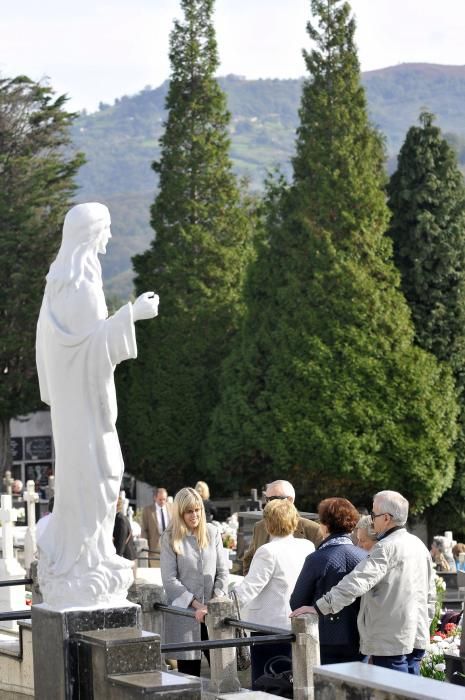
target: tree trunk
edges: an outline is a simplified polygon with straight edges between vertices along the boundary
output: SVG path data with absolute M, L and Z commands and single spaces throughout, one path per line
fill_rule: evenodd
M 11 469 L 12 465 L 11 443 L 10 424 L 10 418 L 2 418 L 0 421 L 0 486 L 3 482 L 2 480 L 6 470 Z

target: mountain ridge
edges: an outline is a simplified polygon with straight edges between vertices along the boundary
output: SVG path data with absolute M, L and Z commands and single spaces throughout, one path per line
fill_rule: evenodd
M 168 85 L 167 80 L 155 88 L 145 88 L 135 95 L 118 97 L 112 106 L 101 103 L 98 112 L 82 113 L 76 120 L 72 133 L 73 147 L 86 153 L 88 161 L 78 175 L 78 201 L 98 200 L 108 204 L 112 215 L 114 237 L 102 265 L 107 292 L 127 297 L 132 287 L 131 256 L 146 249 L 154 234 L 150 226 L 150 206 L 156 193 L 156 177 L 150 165 L 159 155 L 158 141 L 163 132 L 165 114 L 164 103 Z M 422 63 L 402 63 L 394 66 L 363 72 L 362 81 L 366 91 L 371 121 L 385 135 L 389 170 L 394 170 L 397 153 L 409 127 L 418 122 L 420 111 L 431 111 L 437 115 L 437 123 L 457 150 L 460 163 L 465 165 L 465 66 Z M 227 96 L 230 113 L 231 157 L 235 172 L 248 180 L 251 190 L 261 191 L 267 171 L 278 165 L 287 177 L 291 174 L 290 160 L 293 153 L 302 83 L 305 77 L 294 79 L 248 79 L 241 76 L 230 75 L 217 78 Z

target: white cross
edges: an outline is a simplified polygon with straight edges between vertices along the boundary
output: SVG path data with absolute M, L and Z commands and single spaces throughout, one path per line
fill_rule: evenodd
M 27 505 L 27 517 L 28 527 L 25 534 L 24 545 L 24 560 L 27 571 L 29 570 L 37 549 L 36 542 L 36 515 L 35 508 L 36 504 L 39 499 L 39 495 L 35 491 L 35 482 L 32 480 L 28 480 L 26 486 L 27 490 L 23 493 L 23 499 Z
M 23 494 L 23 499 L 27 504 L 27 519 L 28 527 L 34 527 L 36 523 L 36 518 L 35 505 L 39 499 L 39 495 L 35 491 L 35 482 L 32 480 L 28 480 L 26 486 L 26 490 Z
M 12 507 L 12 496 L 3 494 L 1 498 L 0 519 L 2 523 L 2 547 L 3 559 L 10 559 L 14 557 L 13 540 L 13 528 L 17 518 L 17 510 Z

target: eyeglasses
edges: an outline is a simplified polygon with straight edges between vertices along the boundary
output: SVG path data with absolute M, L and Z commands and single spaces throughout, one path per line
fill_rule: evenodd
M 268 496 L 270 497 L 265 496 L 265 500 L 267 504 L 268 503 L 274 500 L 285 500 L 289 497 L 285 496 Z
M 389 513 L 386 512 L 384 513 L 375 514 L 372 510 L 370 514 L 371 516 L 371 520 L 374 522 L 375 519 L 383 515 L 388 515 L 392 518 L 393 516 Z

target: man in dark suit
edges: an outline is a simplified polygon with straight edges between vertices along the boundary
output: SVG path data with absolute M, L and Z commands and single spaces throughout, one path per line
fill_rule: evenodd
M 171 521 L 172 513 L 172 504 L 168 502 L 168 494 L 166 488 L 156 488 L 153 494 L 153 504 L 144 508 L 142 516 L 141 536 L 148 540 L 149 558 L 149 567 L 159 567 L 159 561 L 154 559 L 155 556 L 160 550 L 159 542 L 161 535 Z
M 256 550 L 263 544 L 269 542 L 270 538 L 265 526 L 264 519 L 256 523 L 253 532 L 252 542 L 243 557 L 243 576 L 247 574 L 253 557 Z M 295 492 L 294 488 L 290 482 L 283 480 L 277 480 L 267 485 L 265 496 L 266 502 L 276 499 L 286 499 L 293 503 L 295 499 Z M 319 545 L 323 538 L 318 524 L 306 518 L 299 517 L 298 525 L 294 533 L 294 537 L 307 539 L 313 542 L 316 548 Z

